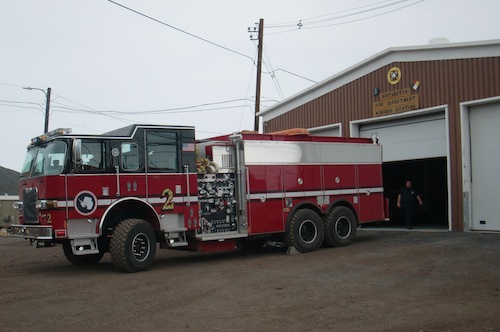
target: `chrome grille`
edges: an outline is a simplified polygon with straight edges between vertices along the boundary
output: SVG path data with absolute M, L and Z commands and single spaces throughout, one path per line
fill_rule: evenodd
M 23 192 L 23 208 L 24 222 L 25 224 L 34 223 L 38 223 L 38 212 L 36 208 L 36 202 L 38 198 L 38 192 L 37 188 L 26 188 Z

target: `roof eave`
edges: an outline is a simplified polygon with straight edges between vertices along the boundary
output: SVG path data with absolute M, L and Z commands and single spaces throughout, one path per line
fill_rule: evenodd
M 440 51 L 446 51 L 462 49 L 468 49 L 486 46 L 496 46 L 500 49 L 500 39 L 492 40 L 469 42 L 442 44 L 434 44 L 406 47 L 394 47 L 388 48 L 334 75 L 329 77 L 322 81 L 315 84 L 304 90 L 297 93 L 286 99 L 275 104 L 264 110 L 260 111 L 257 115 L 273 118 L 272 114 L 284 108 L 291 109 L 295 108 L 294 106 L 290 107 L 285 106 L 292 105 L 298 100 L 310 94 L 312 99 L 316 98 L 324 94 L 323 89 L 334 82 L 339 81 L 354 73 L 369 64 L 378 62 L 385 58 L 390 58 L 389 62 L 408 61 L 407 59 L 397 61 L 397 55 L 410 54 L 414 55 L 418 52 L 431 51 L 435 50 Z M 457 58 L 461 57 L 457 55 L 448 57 L 442 60 Z M 423 58 L 420 60 L 416 57 L 411 61 L 417 61 L 428 60 Z M 394 54 L 396 57 L 390 57 Z M 405 57 L 401 55 L 401 59 Z

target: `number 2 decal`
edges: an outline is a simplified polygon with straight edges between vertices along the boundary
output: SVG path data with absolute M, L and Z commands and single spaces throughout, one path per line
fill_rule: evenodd
M 173 210 L 174 208 L 174 204 L 172 201 L 174 196 L 172 190 L 167 188 L 168 189 L 164 189 L 162 193 L 161 198 L 166 198 L 166 200 L 162 207 L 162 211 Z

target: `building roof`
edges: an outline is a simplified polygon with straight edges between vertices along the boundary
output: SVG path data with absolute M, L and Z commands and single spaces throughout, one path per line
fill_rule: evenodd
M 15 201 L 19 200 L 19 196 L 15 195 L 0 195 L 0 201 Z
M 458 43 L 445 43 L 406 47 L 397 47 L 389 48 L 366 59 L 290 97 L 258 113 L 265 121 L 279 116 L 338 88 L 374 71 L 386 65 L 396 62 L 410 62 L 461 59 L 472 58 L 495 57 L 500 56 L 500 39 L 492 40 Z

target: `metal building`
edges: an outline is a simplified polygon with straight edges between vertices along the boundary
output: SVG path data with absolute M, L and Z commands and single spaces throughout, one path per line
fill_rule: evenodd
M 479 230 L 486 231 L 500 231 L 500 129 L 500 40 L 465 43 L 437 44 L 414 47 L 390 48 L 279 103 L 259 113 L 263 121 L 263 132 L 270 132 L 297 127 L 308 128 L 313 135 L 332 135 L 356 137 L 367 137 L 376 136 L 383 147 L 385 194 L 390 200 L 392 222 L 397 223 L 402 217 L 395 205 L 397 195 L 406 178 L 411 178 L 418 188 L 425 202 L 419 213 L 419 222 L 455 231 Z
M 19 196 L 13 195 L 0 195 L 0 228 L 6 228 L 10 227 L 11 223 L 19 219 L 19 211 L 15 209 L 12 204 L 19 201 Z

